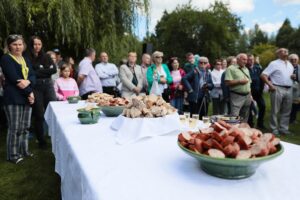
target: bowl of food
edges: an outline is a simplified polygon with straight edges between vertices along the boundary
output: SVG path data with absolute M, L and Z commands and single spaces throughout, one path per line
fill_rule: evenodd
M 96 112 L 100 112 L 100 107 L 91 105 L 88 106 L 84 108 L 81 108 L 77 109 L 77 112 L 80 113 L 85 113 Z
M 283 149 L 282 145 L 278 145 L 278 151 L 274 154 L 268 156 L 246 159 L 223 158 L 215 158 L 205 154 L 196 153 L 184 147 L 179 143 L 178 144 L 179 146 L 184 152 L 200 161 L 201 169 L 208 174 L 218 177 L 228 179 L 241 179 L 246 178 L 254 174 L 259 165 L 263 163 L 273 159 L 277 157 L 283 153 Z
M 78 113 L 78 117 L 79 121 L 83 124 L 93 124 L 97 123 L 100 118 L 100 112 L 90 112 L 88 113 Z
M 82 99 L 81 98 L 80 96 L 69 96 L 67 99 L 68 103 L 73 104 L 79 103 L 77 102 Z
M 93 124 L 97 123 L 100 118 L 100 108 L 96 107 L 88 107 L 84 108 L 81 108 L 76 111 L 78 111 L 78 115 L 77 116 L 80 122 L 80 123 L 85 124 Z
M 270 133 L 262 134 L 259 130 L 234 127 L 228 124 L 227 129 L 218 129 L 221 127 L 215 127 L 213 126 L 202 131 L 191 133 L 181 133 L 178 137 L 178 146 L 187 154 L 198 160 L 200 163 L 201 169 L 208 174 L 218 177 L 228 179 L 241 179 L 249 177 L 255 173 L 257 168 L 263 163 L 274 159 L 282 154 L 284 150 L 282 145 L 280 144 L 280 140 Z
M 121 115 L 123 111 L 125 107 L 126 106 L 99 106 L 99 107 L 104 114 L 108 117 L 115 117 L 120 115 L 120 113 Z
M 223 115 L 215 115 L 211 116 L 211 122 L 215 122 L 219 120 L 222 120 L 228 123 L 233 124 L 237 124 L 241 122 L 242 120 L 243 119 L 239 116 Z

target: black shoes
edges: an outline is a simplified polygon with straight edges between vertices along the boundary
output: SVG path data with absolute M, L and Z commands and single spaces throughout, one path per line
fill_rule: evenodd
M 16 164 L 18 164 L 24 160 L 22 157 L 20 157 L 16 159 L 7 160 L 10 162 Z
M 30 152 L 27 153 L 23 156 L 28 157 L 32 157 L 30 158 L 34 157 L 34 154 Z

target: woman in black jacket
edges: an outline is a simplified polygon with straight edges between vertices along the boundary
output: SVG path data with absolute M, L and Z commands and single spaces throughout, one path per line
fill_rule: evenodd
M 36 84 L 34 88 L 34 93 L 36 100 L 33 106 L 34 129 L 40 148 L 45 148 L 47 144 L 44 135 L 44 113 L 49 101 L 55 101 L 56 99 L 53 82 L 51 78 L 51 75 L 56 73 L 57 70 L 50 56 L 43 51 L 43 47 L 41 38 L 37 36 L 32 36 L 28 48 L 27 55 L 31 62 L 36 75 Z
M 3 98 L 4 104 L 4 108 L 6 115 L 8 124 L 7 143 L 7 160 L 16 164 L 23 160 L 23 156 L 33 156 L 28 150 L 28 137 L 31 120 L 31 107 L 30 105 L 34 103 L 33 87 L 35 83 L 35 77 L 30 63 L 22 54 L 25 47 L 24 40 L 21 35 L 9 35 L 6 42 L 9 52 L 3 56 L 2 56 L 0 64 L 2 68 L 5 78 L 5 82 L 3 86 L 4 92 Z

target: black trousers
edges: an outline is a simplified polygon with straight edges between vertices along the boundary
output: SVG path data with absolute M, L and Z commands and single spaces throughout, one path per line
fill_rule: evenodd
M 290 123 L 292 123 L 296 120 L 297 114 L 298 110 L 299 112 L 300 106 L 299 104 L 294 104 L 293 102 L 290 116 Z
M 37 79 L 37 81 L 34 90 L 35 102 L 33 105 L 34 128 L 35 133 L 40 146 L 45 146 L 46 142 L 44 134 L 44 114 L 49 102 L 51 101 L 55 101 L 56 99 L 55 93 L 53 85 L 53 81 L 49 78 L 50 79 Z
M 90 92 L 88 92 L 81 96 L 82 101 L 83 100 L 87 100 L 89 95 L 93 94 L 94 93 L 96 92 L 92 91 Z
M 252 95 L 253 99 L 257 102 L 258 110 L 258 115 L 257 124 L 256 124 L 258 128 L 264 127 L 264 119 L 266 107 L 264 98 L 263 97 L 262 93 L 257 93 L 253 92 Z M 254 125 L 252 113 L 250 112 L 248 121 L 249 125 L 253 127 Z M 251 107 L 250 108 L 251 110 Z
M 164 90 L 162 94 L 162 97 L 165 101 L 169 103 L 170 101 L 170 90 L 171 89 L 168 88 L 164 89 Z
M 200 99 L 198 99 L 198 102 L 194 102 L 190 101 L 189 100 L 190 112 L 191 117 L 190 115 L 191 118 L 192 114 L 199 114 L 199 119 L 201 120 L 203 116 L 207 116 L 208 112 L 208 108 L 209 104 L 208 98 L 204 97 Z
M 103 87 L 103 93 L 105 93 L 115 96 L 113 97 L 117 97 L 118 96 L 116 87 L 112 86 L 108 87 L 104 87 L 103 85 L 102 89 Z

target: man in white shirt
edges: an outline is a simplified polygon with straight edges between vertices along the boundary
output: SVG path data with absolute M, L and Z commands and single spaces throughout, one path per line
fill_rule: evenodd
M 271 62 L 266 69 L 262 72 L 261 77 L 264 82 L 269 86 L 271 101 L 271 108 L 270 127 L 274 134 L 289 134 L 288 127 L 289 129 L 289 121 L 292 104 L 292 87 L 293 83 L 292 76 L 294 68 L 288 60 L 288 50 L 284 48 L 279 48 L 276 52 L 278 59 Z M 280 121 L 278 128 L 277 115 L 279 112 Z
M 108 59 L 108 54 L 105 52 L 101 52 L 100 55 L 100 63 L 95 66 L 95 69 L 99 77 L 103 88 L 103 92 L 109 94 L 116 96 L 117 77 L 119 73 L 118 69 L 115 64 L 111 63 L 108 62 L 109 58 Z

